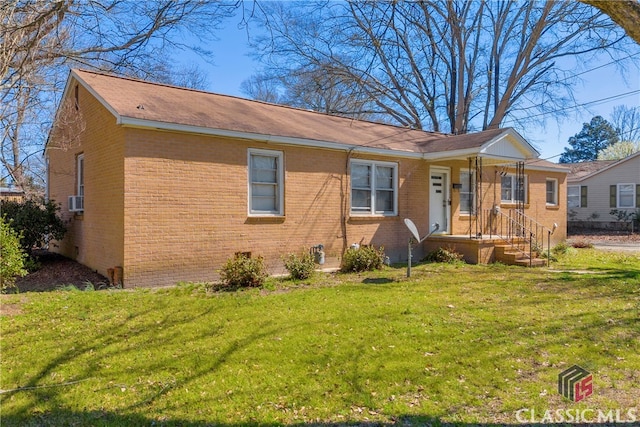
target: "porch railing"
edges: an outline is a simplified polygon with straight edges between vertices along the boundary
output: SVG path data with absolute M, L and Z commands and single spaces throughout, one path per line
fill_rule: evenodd
M 495 236 L 501 238 L 515 250 L 521 253 L 528 258 L 531 266 L 534 257 L 533 253 L 541 253 L 546 252 L 548 266 L 551 258 L 550 253 L 551 246 L 550 239 L 555 230 L 556 225 L 551 229 L 541 224 L 517 209 L 511 209 L 504 211 L 495 207 L 484 212 L 489 220 L 489 231 L 490 237 Z

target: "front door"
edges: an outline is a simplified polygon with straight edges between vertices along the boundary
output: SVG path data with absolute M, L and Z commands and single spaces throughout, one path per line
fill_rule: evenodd
M 449 186 L 449 170 L 444 168 L 431 168 L 429 184 L 430 188 L 429 211 L 429 216 L 430 232 L 435 230 L 435 224 L 440 225 L 435 234 L 449 234 L 449 228 L 450 205 Z

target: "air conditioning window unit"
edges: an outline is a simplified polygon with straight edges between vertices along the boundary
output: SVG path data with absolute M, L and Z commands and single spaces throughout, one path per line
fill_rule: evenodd
M 84 209 L 84 197 L 82 196 L 74 195 L 68 197 L 68 208 L 70 212 L 82 212 Z

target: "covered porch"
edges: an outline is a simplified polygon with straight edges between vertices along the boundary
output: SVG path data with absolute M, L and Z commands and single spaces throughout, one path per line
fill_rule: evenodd
M 451 182 L 448 186 L 450 192 L 440 212 L 438 200 L 431 204 L 429 218 L 432 235 L 423 242 L 423 253 L 428 253 L 438 248 L 450 248 L 463 255 L 466 262 L 487 264 L 495 262 L 531 266 L 546 265 L 549 258 L 553 235 L 566 214 L 562 208 L 561 185 L 565 186 L 566 174 L 554 164 L 538 159 L 538 152 L 516 133 L 509 133 L 463 153 L 449 153 L 440 159 L 438 165 L 451 164 Z M 435 230 L 437 222 L 441 231 Z

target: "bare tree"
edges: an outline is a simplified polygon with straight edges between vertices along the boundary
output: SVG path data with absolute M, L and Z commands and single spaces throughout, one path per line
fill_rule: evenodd
M 253 99 L 270 103 L 286 103 L 281 100 L 281 93 L 280 78 L 276 76 L 272 76 L 267 73 L 253 74 L 249 79 L 244 80 L 241 84 L 240 90 L 245 95 Z
M 367 1 L 340 3 L 322 2 L 291 6 L 279 4 L 267 5 L 264 23 L 269 35 L 255 42 L 255 55 L 264 62 L 266 69 L 294 73 L 300 69 L 318 67 L 356 90 L 358 94 L 366 98 L 376 114 L 383 114 L 395 123 L 416 128 L 457 133 L 499 127 L 507 117 L 523 123 L 536 114 L 560 109 L 571 97 L 573 63 L 562 69 L 559 64 L 565 59 L 586 63 L 602 51 L 614 57 L 623 55 L 622 48 L 628 41 L 621 30 L 604 15 L 584 4 L 573 2 L 543 2 L 438 0 L 429 2 L 389 2 Z
M 0 159 L 9 176 L 20 185 L 25 183 L 25 161 L 36 152 L 41 152 L 68 69 L 72 66 L 96 69 L 164 81 L 186 79 L 182 82 L 188 85 L 203 84 L 202 77 L 192 70 L 174 70 L 166 65 L 171 52 L 192 48 L 177 41 L 176 35 L 187 32 L 202 42 L 212 39 L 216 28 L 222 19 L 233 14 L 240 2 L 209 2 L 197 0 L 160 0 L 156 1 L 112 0 L 91 0 L 78 2 L 73 0 L 44 1 L 38 0 L 11 0 L 0 7 L 0 122 L 2 126 L 2 142 Z M 211 55 L 207 50 L 201 50 L 202 55 Z
M 621 105 L 614 107 L 611 117 L 611 123 L 616 129 L 619 135 L 619 139 L 623 141 L 640 142 L 640 107 L 628 107 L 624 105 Z

